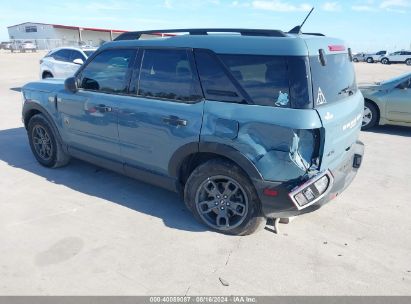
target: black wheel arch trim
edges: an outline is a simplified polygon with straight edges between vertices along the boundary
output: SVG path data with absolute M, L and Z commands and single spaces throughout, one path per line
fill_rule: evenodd
M 194 142 L 185 145 L 179 148 L 173 155 L 169 163 L 169 175 L 174 178 L 179 178 L 180 170 L 183 163 L 188 156 L 193 155 L 197 153 L 212 153 L 228 159 L 234 162 L 252 179 L 263 180 L 263 178 L 261 174 L 252 162 L 243 154 L 239 151 L 233 147 L 225 144 L 212 142 Z
M 67 146 L 62 139 L 59 131 L 52 117 L 45 108 L 40 105 L 40 104 L 33 102 L 26 101 L 23 106 L 22 114 L 23 120 L 24 125 L 27 131 L 29 121 L 27 118 L 30 112 L 34 110 L 38 112 L 44 116 L 49 123 L 51 128 L 52 128 L 53 133 L 57 136 L 62 146 L 64 152 L 68 153 L 68 148 Z

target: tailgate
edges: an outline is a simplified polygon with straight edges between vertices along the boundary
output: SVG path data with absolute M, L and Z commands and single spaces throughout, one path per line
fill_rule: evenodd
M 361 126 L 363 107 L 363 98 L 361 93 L 358 90 L 357 93 L 348 97 L 347 98 L 336 103 L 326 104 L 316 109 L 323 123 L 323 154 L 320 167 L 321 171 L 328 169 L 334 169 L 342 158 L 345 153 L 349 151 L 358 138 Z
M 322 158 L 320 164 L 321 171 L 328 169 L 334 169 L 338 163 L 342 161 L 342 156 L 349 151 L 352 145 L 358 138 L 361 126 L 363 109 L 363 98 L 361 93 L 357 87 L 355 73 L 353 63 L 351 62 L 348 50 L 343 41 L 325 37 L 319 38 L 309 38 L 306 41 L 310 56 L 309 57 L 311 72 L 314 103 L 314 107 L 317 111 L 322 121 L 323 126 L 322 139 Z

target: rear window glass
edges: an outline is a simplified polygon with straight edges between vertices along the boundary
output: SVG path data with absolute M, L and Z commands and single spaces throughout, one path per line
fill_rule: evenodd
M 354 68 L 352 62 L 350 62 L 348 54 L 335 54 L 326 56 L 326 64 L 324 67 L 320 62 L 318 56 L 310 56 L 310 63 L 312 74 L 312 78 L 314 98 L 314 105 L 319 106 L 339 101 L 357 92 L 357 88 Z
M 219 55 L 223 62 L 230 70 L 234 77 L 248 94 L 255 104 L 268 106 L 289 107 L 290 105 L 289 79 L 287 69 L 286 57 L 274 56 L 244 55 L 229 55 Z

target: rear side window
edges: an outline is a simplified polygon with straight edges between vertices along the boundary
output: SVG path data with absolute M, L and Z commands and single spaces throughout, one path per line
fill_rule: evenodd
M 289 78 L 288 75 L 286 58 L 279 56 L 245 55 L 219 55 L 223 62 L 228 67 L 235 78 L 251 98 L 255 104 L 267 106 L 288 107 L 290 106 Z
M 71 55 L 72 51 L 68 49 L 62 49 L 50 55 L 54 58 L 54 59 L 60 61 L 69 62 L 70 60 Z
M 146 97 L 166 99 L 185 102 L 192 101 L 196 101 L 202 98 L 199 92 L 199 88 L 198 77 L 196 73 L 193 69 L 189 58 L 189 54 L 187 50 L 165 50 L 148 49 L 144 51 L 141 65 L 139 81 L 138 95 Z
M 326 56 L 326 63 L 324 67 L 320 62 L 318 56 L 310 56 L 310 63 L 312 74 L 312 78 L 314 98 L 314 105 L 319 106 L 339 101 L 357 92 L 357 88 L 354 67 L 349 58 L 348 54 L 334 54 Z
M 130 67 L 135 56 L 135 50 L 119 49 L 114 49 L 112 50 L 107 50 L 100 53 L 96 56 L 93 59 L 82 71 L 79 78 L 80 82 L 80 87 L 86 90 L 98 91 L 108 93 L 126 93 L 128 75 L 129 77 Z

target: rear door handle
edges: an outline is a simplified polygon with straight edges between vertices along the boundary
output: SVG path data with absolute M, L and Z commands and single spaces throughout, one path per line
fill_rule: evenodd
M 97 110 L 100 112 L 111 112 L 112 110 L 112 108 L 103 104 L 98 104 L 100 105 L 96 105 L 95 108 Z
M 175 126 L 187 126 L 188 123 L 187 120 L 179 118 L 179 117 L 171 115 L 172 116 L 166 116 L 162 117 L 162 121 L 167 124 Z

